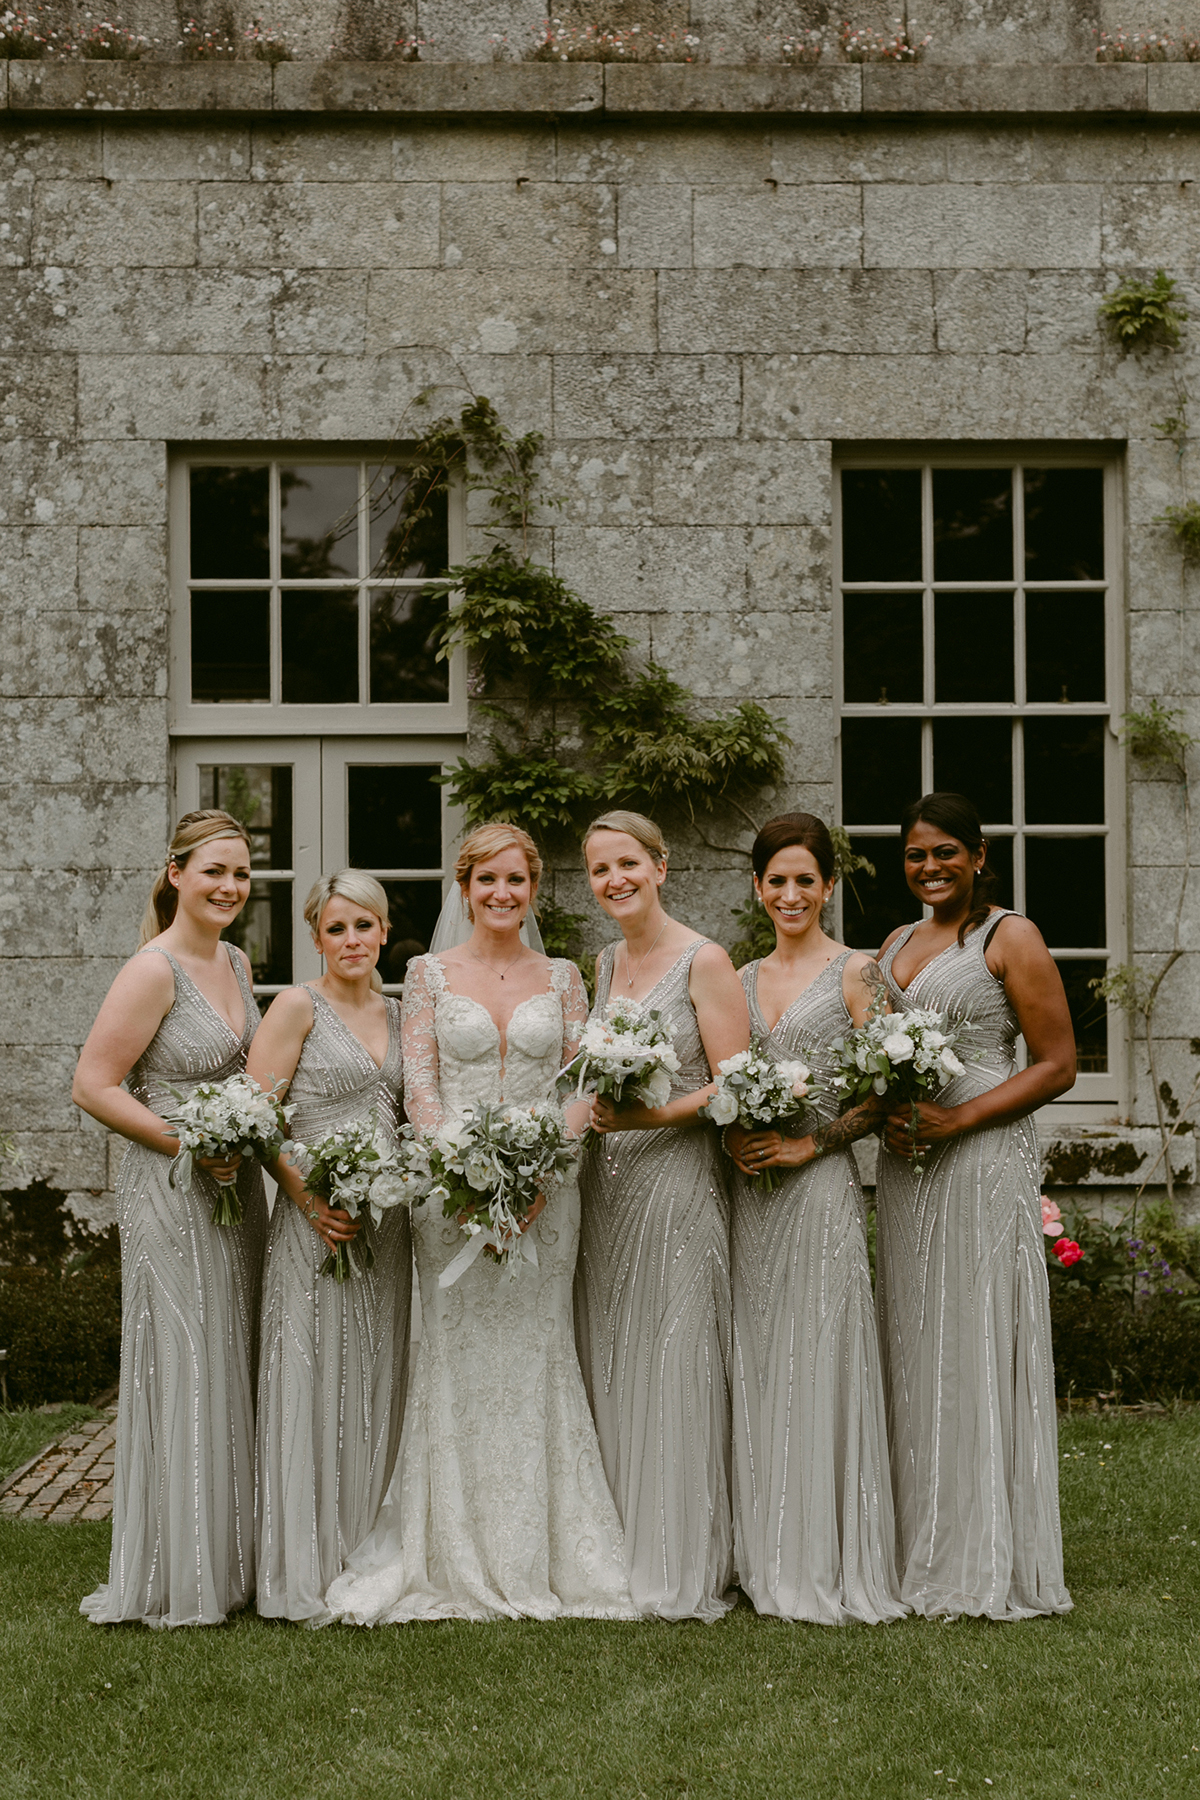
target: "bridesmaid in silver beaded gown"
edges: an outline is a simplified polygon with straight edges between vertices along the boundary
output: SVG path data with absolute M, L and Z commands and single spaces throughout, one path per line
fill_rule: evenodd
M 1073 1085 L 1075 1061 L 1072 1025 L 1058 972 L 1032 922 L 990 905 L 986 846 L 973 807 L 960 795 L 934 794 L 910 807 L 902 822 L 906 877 L 915 895 L 933 908 L 933 917 L 892 934 L 879 958 L 894 1009 L 932 1008 L 968 1029 L 959 1053 L 965 1066 L 933 1103 L 919 1105 L 918 1141 L 929 1146 L 921 1174 L 909 1169 L 908 1109 L 891 1116 L 878 1173 L 878 1306 L 888 1394 L 903 1599 L 924 1616 L 972 1614 L 1006 1621 L 1067 1611 L 1072 1603 L 1064 1584 L 1057 1482 L 1057 1428 L 1036 1135 L 1028 1113 Z M 1018 1072 L 1013 1052 L 1018 1033 L 1026 1038 L 1027 1066 Z
M 734 1528 L 736 1565 L 741 1586 L 760 1613 L 834 1626 L 853 1618 L 873 1625 L 901 1617 L 883 1390 L 867 1250 L 865 1205 L 850 1144 L 884 1120 L 878 1101 L 839 1114 L 837 1102 L 822 1086 L 833 1071 L 830 1042 L 865 1022 L 880 985 L 879 968 L 865 955 L 837 945 L 821 929 L 821 909 L 833 895 L 834 849 L 824 824 L 809 814 L 791 814 L 767 822 L 752 849 L 756 890 L 777 933 L 775 954 L 742 967 L 753 1033 L 774 1059 L 806 1063 L 815 1097 L 791 1134 L 729 1126 L 724 1139 L 738 1167 L 732 1194 Z M 777 1184 L 769 1193 L 751 1175 L 773 1167 Z
M 368 1215 L 357 1227 L 348 1214 L 309 1195 L 289 1159 L 271 1166 L 281 1184 L 271 1219 L 263 1287 L 262 1350 L 258 1414 L 258 1614 L 317 1625 L 329 1619 L 324 1597 L 350 1550 L 371 1530 L 385 1495 L 399 1448 L 406 1394 L 412 1270 L 409 1214 L 403 1205 L 385 1212 L 378 1227 Z M 249 1071 L 265 1087 L 290 1076 L 291 1140 L 312 1145 L 339 1128 L 376 1116 L 379 1141 L 392 1147 L 398 1141 L 402 1082 L 399 1001 L 376 991 L 371 980 L 387 930 L 387 896 L 378 883 L 358 870 L 345 870 L 314 885 L 304 912 L 328 968 L 321 982 L 287 990 L 272 1003 L 255 1044 Z M 352 1263 L 370 1246 L 375 1263 L 341 1283 L 319 1272 L 328 1252 L 342 1242 L 349 1243 Z M 331 984 L 334 1005 L 321 988 Z
M 174 1145 L 161 1116 L 202 1082 L 221 1080 L 243 1069 L 258 1019 L 245 957 L 219 937 L 250 894 L 249 852 L 241 826 L 227 814 L 210 810 L 181 818 L 143 925 L 143 948 L 118 975 L 80 1058 L 74 1099 L 107 1126 L 131 1139 L 116 1186 L 122 1257 L 122 1338 L 111 1559 L 108 1581 L 81 1602 L 91 1623 L 141 1622 L 152 1627 L 216 1624 L 248 1602 L 254 1591 L 253 1499 L 254 1357 L 266 1208 L 261 1171 L 250 1159 L 236 1171 L 243 1223 L 217 1227 L 210 1220 L 218 1192 L 214 1175 L 230 1175 L 237 1165 L 212 1158 L 170 1177 Z
M 714 1063 L 747 1047 L 749 1033 L 743 991 L 724 951 L 664 914 L 657 894 L 666 874 L 666 848 L 654 824 L 635 813 L 614 812 L 593 823 L 583 844 L 591 885 L 602 908 L 622 926 L 623 943 L 607 946 L 598 958 L 594 1012 L 602 1015 L 613 988 L 663 1012 L 676 1026 L 675 1050 L 681 1064 L 665 1107 L 593 1105 L 593 1123 L 605 1136 L 584 1155 L 581 1172 L 582 1232 L 576 1284 L 576 1325 L 580 1357 L 607 1477 L 623 1524 L 631 1595 L 640 1612 L 665 1618 L 716 1621 L 733 1605 L 728 1366 L 731 1328 L 727 1193 L 716 1132 L 695 1117 L 710 1093 Z

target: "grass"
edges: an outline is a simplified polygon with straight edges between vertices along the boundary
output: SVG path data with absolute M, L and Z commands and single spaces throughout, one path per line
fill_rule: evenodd
M 968 1621 L 835 1630 L 760 1620 L 744 1606 L 716 1627 L 584 1623 L 433 1626 L 315 1633 L 243 1616 L 222 1630 L 157 1634 L 136 1627 L 92 1628 L 77 1615 L 78 1599 L 105 1575 L 107 1526 L 0 1523 L 0 1793 L 4 1800 L 123 1800 L 170 1794 L 173 1800 L 294 1800 L 614 1796 L 919 1800 L 953 1794 L 1045 1800 L 1194 1795 L 1200 1785 L 1197 1609 L 1200 1583 L 1200 1410 L 1180 1410 L 1169 1417 L 1064 1420 L 1060 1443 L 1067 1570 L 1076 1605 L 1069 1617 L 1004 1626 Z
M 94 1407 L 85 1404 L 65 1403 L 53 1414 L 25 1408 L 0 1412 L 0 1482 L 53 1440 L 73 1430 L 80 1423 L 100 1416 Z

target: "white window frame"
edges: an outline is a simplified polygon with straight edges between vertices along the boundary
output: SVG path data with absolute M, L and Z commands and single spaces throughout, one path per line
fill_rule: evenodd
M 1122 522 L 1124 501 L 1123 468 L 1117 448 L 1001 442 L 988 444 L 865 444 L 836 446 L 833 457 L 835 816 L 842 823 L 841 719 L 881 717 L 880 703 L 848 703 L 844 696 L 844 642 L 842 596 L 845 591 L 910 592 L 922 588 L 926 693 L 932 693 L 934 593 L 940 590 L 993 592 L 1011 587 L 1018 596 L 1026 585 L 1041 590 L 1100 591 L 1105 594 L 1106 700 L 1069 704 L 1070 715 L 1105 718 L 1104 825 L 1030 826 L 1024 822 L 1024 780 L 1019 758 L 1013 757 L 1013 821 L 985 829 L 989 836 L 1013 836 L 1014 905 L 1021 910 L 1024 898 L 1024 836 L 1105 837 L 1106 945 L 1051 951 L 1064 958 L 1106 957 L 1110 966 L 1130 960 L 1126 852 L 1125 756 L 1118 732 L 1126 694 Z M 1093 583 L 1025 581 L 1024 570 L 1014 565 L 1013 581 L 843 582 L 842 574 L 841 472 L 852 468 L 922 468 L 922 570 L 932 572 L 932 468 L 1022 466 L 1097 467 L 1104 471 L 1104 522 L 1105 580 Z M 1044 1112 L 1054 1124 L 1095 1123 L 1125 1114 L 1129 1106 L 1128 1027 L 1122 1013 L 1108 1007 L 1108 1071 L 1081 1073 L 1071 1091 Z M 1061 717 L 1066 709 L 1057 702 L 1008 702 L 968 703 L 886 702 L 886 717 L 922 719 L 922 792 L 933 790 L 933 721 L 935 717 Z M 1023 607 L 1016 606 L 1014 651 L 1021 695 L 1024 681 Z M 899 839 L 895 825 L 848 825 L 855 838 Z M 1022 529 L 1023 483 L 1014 482 L 1015 525 Z

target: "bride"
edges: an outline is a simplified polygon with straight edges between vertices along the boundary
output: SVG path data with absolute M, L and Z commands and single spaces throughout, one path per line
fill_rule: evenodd
M 446 1618 L 635 1618 L 625 1579 L 622 1534 L 604 1472 L 576 1356 L 572 1315 L 572 1289 L 580 1222 L 578 1185 L 573 1177 L 551 1195 L 535 1224 L 538 1265 L 524 1264 L 511 1279 L 484 1255 L 447 1287 L 438 1279 L 463 1246 L 462 1230 L 431 1203 L 413 1210 L 413 1238 L 421 1294 L 422 1332 L 396 1472 L 377 1524 L 328 1592 L 328 1610 L 349 1623 L 374 1624 Z M 508 824 L 490 824 L 468 834 L 454 870 L 472 932 L 459 948 L 414 959 L 407 968 L 402 1047 L 409 1118 L 420 1133 L 433 1133 L 473 1104 L 531 1104 L 552 1097 L 555 1073 L 574 1054 L 589 1008 L 575 965 L 537 953 L 521 942 L 520 929 L 537 890 L 542 861 L 529 834 Z M 588 1113 L 583 1102 L 571 1122 L 581 1130 Z

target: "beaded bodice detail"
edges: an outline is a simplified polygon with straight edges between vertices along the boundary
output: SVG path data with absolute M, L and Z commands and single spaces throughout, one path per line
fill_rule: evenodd
M 696 952 L 711 940 L 701 938 L 689 946 L 638 1004 L 659 1011 L 675 1030 L 674 1047 L 680 1067 L 671 1079 L 672 1097 L 690 1094 L 710 1083 L 713 1078 L 705 1051 L 697 1017 L 689 990 L 690 971 Z M 594 1016 L 604 1019 L 610 997 L 617 944 L 611 943 L 601 951 L 597 962 Z
M 153 1111 L 161 1112 L 177 1105 L 172 1088 L 187 1096 L 199 1083 L 223 1080 L 244 1069 L 249 1046 L 260 1021 L 250 982 L 240 957 L 232 945 L 225 944 L 243 999 L 244 1021 L 240 1037 L 169 951 L 154 945 L 139 953 L 165 956 L 173 972 L 176 996 L 153 1038 L 128 1075 L 129 1092 Z
M 286 1098 L 295 1106 L 290 1128 L 292 1138 L 303 1143 L 318 1140 L 345 1123 L 348 1116 L 364 1118 L 374 1111 L 385 1136 L 393 1140 L 398 1136 L 402 1087 L 400 1005 L 394 997 L 383 996 L 388 1018 L 388 1046 L 382 1065 L 377 1066 L 367 1050 L 329 1001 L 314 986 L 303 984 L 313 1003 L 313 1025 L 306 1037 Z
M 832 960 L 785 1010 L 773 1028 L 767 1028 L 758 997 L 759 959 L 747 964 L 739 972 L 746 992 L 753 1035 L 762 1039 L 767 1052 L 777 1060 L 801 1060 L 811 1069 L 810 1087 L 818 1090 L 799 1122 L 789 1127 L 788 1136 L 801 1136 L 814 1129 L 818 1120 L 828 1122 L 837 1117 L 840 1109 L 837 1094 L 829 1089 L 828 1078 L 836 1071 L 830 1044 L 854 1027 L 844 1000 L 842 984 L 846 961 L 855 951 L 846 950 Z
M 1002 982 L 988 967 L 984 956 L 992 934 L 1008 911 L 995 911 L 960 944 L 954 942 L 922 967 L 903 990 L 899 988 L 892 973 L 895 958 L 916 927 L 914 921 L 879 958 L 893 1010 L 928 1008 L 945 1014 L 952 1026 L 967 1026 L 957 1050 L 967 1069 L 937 1097 L 942 1104 L 956 1104 L 970 1092 L 983 1092 L 1012 1075 L 1019 1024 Z

